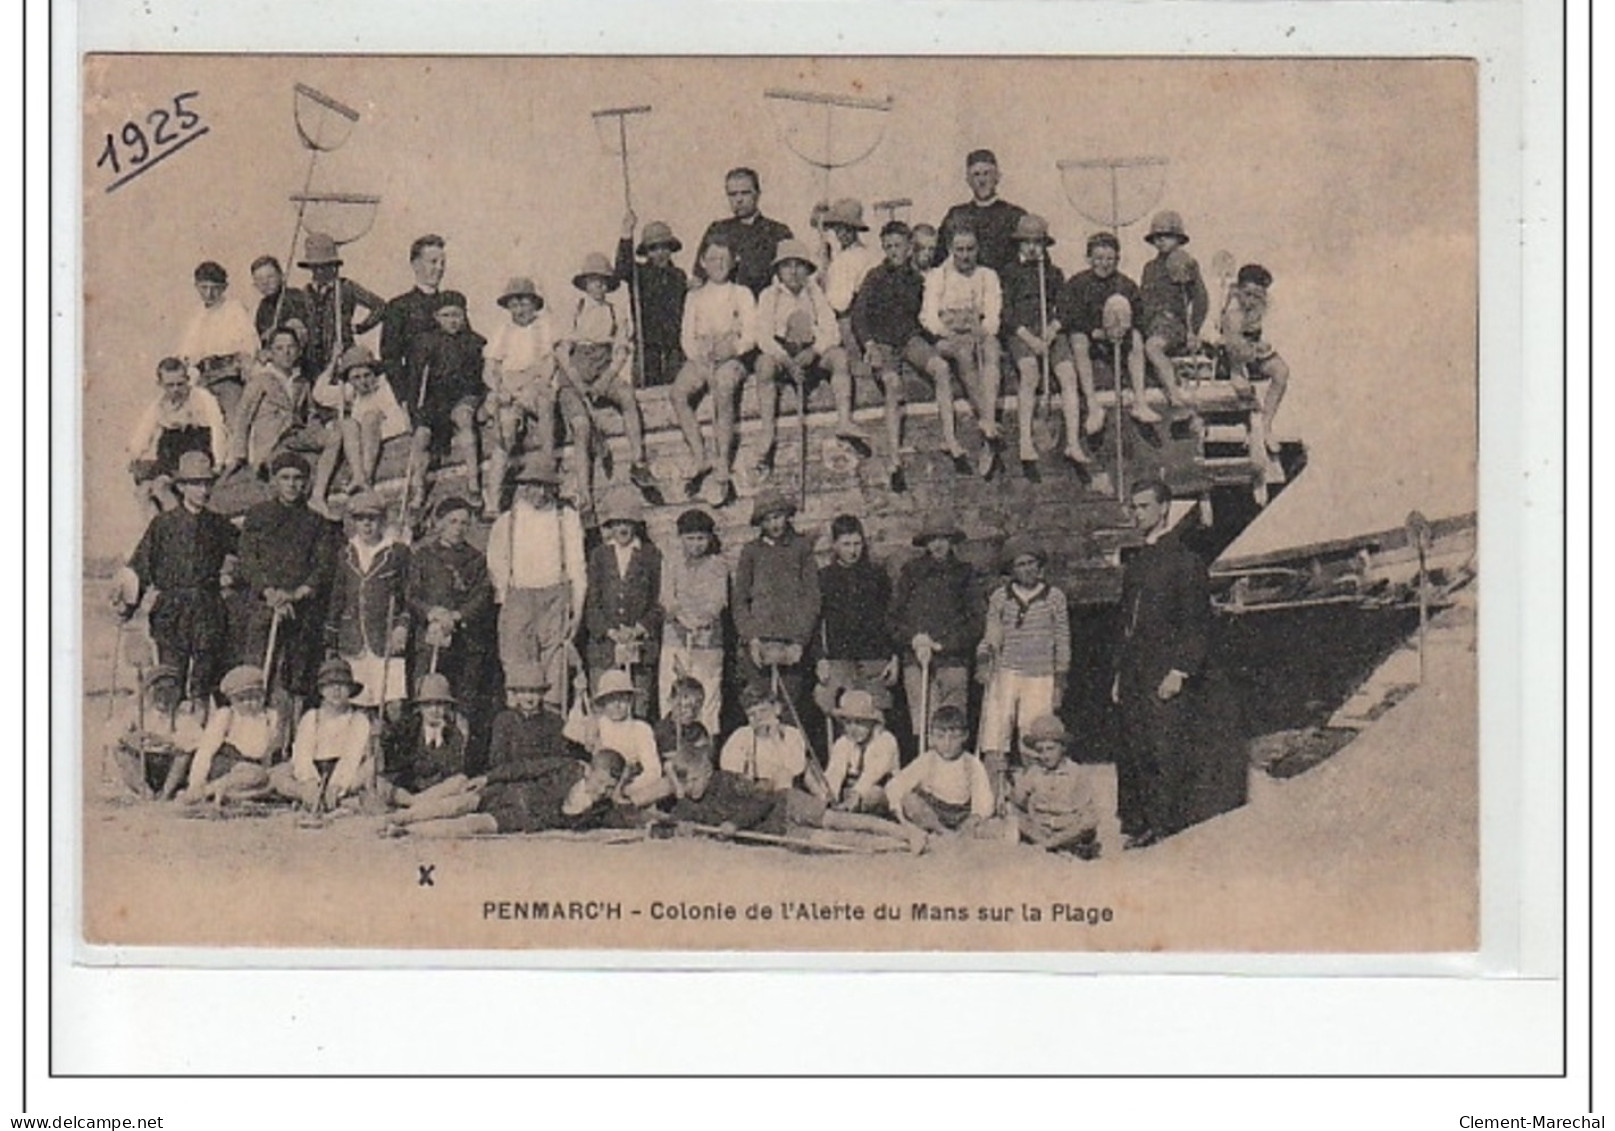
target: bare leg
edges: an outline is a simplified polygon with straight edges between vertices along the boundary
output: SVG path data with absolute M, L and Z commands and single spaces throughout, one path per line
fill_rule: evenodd
M 453 442 L 458 458 L 464 462 L 467 468 L 470 491 L 473 497 L 481 494 L 480 443 L 475 418 L 475 406 L 468 404 L 459 404 L 454 407 L 451 414 L 454 430 Z
M 976 382 L 980 399 L 978 404 L 979 420 L 984 436 L 995 441 L 1000 437 L 997 412 L 1001 378 L 1001 350 L 996 337 L 987 336 L 980 339 L 979 348 L 981 362 Z
M 777 438 L 777 421 L 779 394 L 777 380 L 784 366 L 771 355 L 761 354 L 756 364 L 754 385 L 758 404 L 762 454 L 758 463 L 771 465 Z
M 1169 403 L 1176 404 L 1179 398 L 1175 369 L 1168 354 L 1165 341 L 1157 337 L 1151 337 L 1145 343 L 1145 351 L 1151 367 L 1155 372 L 1167 396 Z M 1151 415 L 1156 415 L 1141 403 L 1135 388 L 1135 402 L 1132 414 L 1139 420 L 1148 422 L 1148 417 L 1140 415 L 1140 408 Z
M 928 833 L 946 835 L 950 833 L 933 807 L 916 793 L 910 793 L 904 797 L 901 806 L 902 815 L 906 822 Z
M 1032 424 L 1037 400 L 1040 377 L 1038 359 L 1034 357 L 1023 357 L 1016 362 L 1019 379 L 1017 396 L 1017 418 L 1019 451 L 1020 459 L 1024 462 L 1037 459 L 1032 434 Z
M 1103 429 L 1106 416 L 1105 409 L 1098 402 L 1094 367 L 1091 352 L 1091 341 L 1085 333 L 1073 333 L 1070 340 L 1075 360 L 1077 378 L 1087 409 L 1083 430 L 1089 435 L 1096 435 Z M 1119 408 L 1121 383 L 1119 373 L 1114 380 Z
M 847 352 L 838 348 L 828 351 L 824 361 L 830 371 L 830 380 L 837 418 L 837 430 L 839 434 L 850 439 L 862 440 L 863 434 L 853 421 L 853 412 L 855 404 L 855 392 L 853 374 Z M 869 455 L 865 449 L 859 455 Z M 867 450 L 866 441 L 862 446 Z
M 351 420 L 343 419 L 340 428 L 327 429 L 323 449 L 317 461 L 310 491 L 309 507 L 328 516 L 327 501 L 329 486 L 342 457 L 345 440 L 350 430 L 356 427 Z
M 1275 355 L 1263 361 L 1261 372 L 1270 380 L 1264 399 L 1262 411 L 1264 429 L 1264 441 L 1269 451 L 1277 453 L 1278 446 L 1272 435 L 1272 424 L 1286 392 L 1290 373 L 1287 363 L 1281 358 Z
M 947 360 L 941 357 L 934 357 L 928 362 L 927 370 L 936 388 L 936 402 L 944 452 L 955 458 L 964 456 L 964 450 L 958 441 L 952 370 Z
M 412 469 L 408 491 L 410 505 L 417 506 L 424 503 L 426 496 L 426 480 L 430 457 L 431 433 L 429 428 L 421 427 L 415 430 L 412 439 L 412 451 L 410 461 Z
M 693 361 L 689 361 L 681 368 L 672 385 L 671 398 L 674 414 L 697 473 L 710 466 L 695 409 L 692 402 L 710 383 L 716 396 L 716 374 Z M 715 412 L 719 411 L 715 404 Z
M 369 487 L 373 485 L 380 457 L 382 444 L 381 429 L 381 418 L 378 413 L 368 416 L 359 422 L 359 458 L 354 464 L 354 469 L 364 487 Z
M 1075 462 L 1088 463 L 1088 455 L 1082 443 L 1077 387 L 1079 382 L 1077 371 L 1071 361 L 1062 360 L 1054 366 L 1053 372 L 1059 386 L 1066 434 L 1066 456 Z
M 619 376 L 609 387 L 608 396 L 618 408 L 622 416 L 624 428 L 630 451 L 630 460 L 634 465 L 642 464 L 645 459 L 643 424 L 637 400 L 631 385 L 625 377 Z
M 894 462 L 900 458 L 902 440 L 902 404 L 903 380 L 900 366 L 895 365 L 879 374 L 883 395 L 889 451 Z
M 496 834 L 499 830 L 496 819 L 491 814 L 473 813 L 457 817 L 428 821 L 412 826 L 409 831 L 412 836 L 430 838 L 453 838 Z
M 720 483 L 728 484 L 730 476 L 730 464 L 734 451 L 738 391 L 745 375 L 744 366 L 737 360 L 730 360 L 717 367 L 714 376 L 713 391 L 715 398 L 715 427 L 717 446 L 716 464 Z
M 424 821 L 463 816 L 475 812 L 480 802 L 480 792 L 468 791 L 434 797 L 423 800 L 418 796 L 410 805 L 391 814 L 389 819 L 396 824 L 411 824 Z

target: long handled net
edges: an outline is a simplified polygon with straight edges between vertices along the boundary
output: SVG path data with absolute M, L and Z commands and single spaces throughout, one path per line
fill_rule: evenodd
M 820 172 L 822 199 L 829 202 L 832 171 L 857 165 L 871 157 L 884 140 L 889 117 L 896 104 L 890 95 L 883 98 L 855 97 L 826 92 L 773 89 L 765 90 L 764 97 L 781 143 L 794 155 Z
M 1067 200 L 1081 215 L 1092 223 L 1104 226 L 1119 237 L 1122 229 L 1142 219 L 1159 201 L 1165 186 L 1168 158 L 1156 156 L 1066 158 L 1056 163 Z
M 359 111 L 300 81 L 293 86 L 293 121 L 300 143 L 310 155 L 302 191 L 291 198 L 297 206 L 296 218 L 285 263 L 288 269 L 295 260 L 298 241 L 305 229 L 308 207 L 311 202 L 314 174 L 320 155 L 338 149 L 346 143 L 360 118 Z M 273 325 L 279 325 L 286 289 L 284 285 L 277 300 Z

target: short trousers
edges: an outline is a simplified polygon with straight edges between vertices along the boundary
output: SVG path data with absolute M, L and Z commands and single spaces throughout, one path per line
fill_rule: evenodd
M 1169 354 L 1182 353 L 1188 346 L 1188 332 L 1187 325 L 1182 314 L 1172 311 L 1158 311 L 1149 316 L 1145 334 L 1146 340 L 1160 341 Z
M 971 816 L 973 811 L 970 802 L 951 803 L 940 800 L 924 789 L 916 789 L 912 792 L 918 799 L 931 807 L 944 827 L 953 830 L 959 829 Z
M 1050 365 L 1057 365 L 1063 362 L 1074 364 L 1074 358 L 1068 337 L 1064 333 L 1056 336 L 1049 349 Z M 1010 333 L 1006 338 L 1010 355 L 1017 362 L 1029 358 L 1036 358 L 1037 354 L 1015 333 Z
M 872 363 L 877 370 L 896 368 L 899 362 L 904 362 L 921 374 L 927 374 L 930 363 L 939 357 L 936 348 L 925 335 L 917 333 L 908 338 L 900 347 L 881 342 L 872 341 L 866 344 L 865 353 L 875 352 L 876 356 Z
M 788 825 L 796 825 L 815 828 L 823 827 L 825 815 L 828 810 L 828 803 L 802 790 L 792 788 L 786 792 L 786 818 Z

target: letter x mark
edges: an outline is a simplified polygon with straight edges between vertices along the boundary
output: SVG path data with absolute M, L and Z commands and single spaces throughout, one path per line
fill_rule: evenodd
M 435 886 L 433 875 L 435 868 L 435 864 L 429 864 L 425 865 L 418 865 L 419 878 L 418 879 L 418 886 L 427 887 Z

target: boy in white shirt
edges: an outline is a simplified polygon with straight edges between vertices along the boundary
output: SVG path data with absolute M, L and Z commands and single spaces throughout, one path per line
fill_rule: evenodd
M 956 366 L 960 380 L 975 407 L 985 443 L 978 464 L 978 473 L 989 480 L 1001 466 L 1002 440 L 997 419 L 997 403 L 1001 373 L 999 336 L 1002 308 L 1002 292 L 997 272 L 978 263 L 979 243 L 975 231 L 961 227 L 952 233 L 949 259 L 927 274 L 921 317 L 922 327 L 935 338 L 937 351 Z M 938 389 L 938 398 L 952 395 L 951 389 Z
M 987 771 L 978 757 L 965 751 L 968 726 L 963 712 L 955 707 L 940 707 L 932 717 L 930 730 L 931 748 L 895 775 L 886 790 L 889 806 L 904 824 L 912 824 L 930 833 L 982 839 L 1005 839 L 1005 822 L 994 818 L 995 802 Z
M 266 685 L 263 671 L 255 665 L 242 665 L 232 669 L 221 681 L 219 689 L 229 703 L 215 711 L 208 721 L 190 767 L 185 801 L 212 801 L 219 805 L 231 800 L 248 800 L 268 793 L 270 767 L 283 747 L 286 735 L 285 720 L 278 708 L 266 707 Z
M 899 753 L 895 736 L 884 727 L 884 714 L 869 691 L 855 688 L 844 691 L 834 715 L 843 723 L 843 733 L 832 746 L 825 778 L 836 809 L 854 812 L 883 813 L 887 811 L 885 784 L 898 771 Z
M 193 274 L 194 284 L 202 305 L 189 320 L 177 352 L 190 368 L 198 386 L 213 392 L 225 414 L 231 413 L 240 399 L 249 370 L 259 348 L 260 340 L 252 317 L 241 303 L 226 296 L 228 281 L 226 270 L 217 262 L 207 261 L 198 265 Z
M 594 714 L 574 715 L 563 730 L 565 737 L 587 749 L 592 756 L 601 751 L 614 751 L 622 757 L 627 767 L 622 793 L 631 803 L 642 804 L 647 799 L 661 796 L 662 765 L 653 728 L 649 723 L 632 717 L 635 689 L 631 676 L 619 668 L 599 673 L 593 697 Z
M 484 518 L 498 516 L 509 459 L 524 439 L 531 449 L 553 462 L 557 403 L 555 332 L 542 295 L 531 278 L 517 277 L 510 279 L 498 301 L 511 317 L 496 329 L 484 351 L 483 381 L 489 392 L 488 409 L 496 427 L 496 443 L 489 455 L 488 475 L 484 487 Z M 575 396 L 566 396 L 558 404 L 573 432 L 587 428 L 587 413 Z
M 706 247 L 700 262 L 708 280 L 686 297 L 680 341 L 686 360 L 672 386 L 672 406 L 695 468 L 685 485 L 686 497 L 696 498 L 709 476 L 715 475 L 721 491 L 721 506 L 736 498 L 730 477 L 736 427 L 737 393 L 745 376 L 747 359 L 756 353 L 756 303 L 750 289 L 729 281 L 735 260 L 730 247 L 715 240 Z M 715 457 L 706 449 L 692 400 L 709 389 L 714 402 Z
M 602 253 L 589 254 L 572 284 L 583 293 L 575 305 L 570 323 L 561 337 L 556 354 L 562 374 L 573 392 L 587 403 L 615 406 L 621 414 L 630 452 L 630 481 L 642 491 L 655 488 L 655 479 L 645 461 L 643 427 L 630 367 L 635 329 L 630 313 L 614 304 L 608 296 L 621 285 L 612 265 Z M 573 450 L 575 459 L 583 452 L 580 468 L 586 471 L 592 421 L 585 412 L 582 432 L 574 425 Z
M 762 453 L 757 469 L 761 477 L 773 470 L 780 378 L 792 382 L 804 402 L 816 381 L 828 374 L 836 406 L 838 435 L 862 457 L 871 453 L 867 440 L 852 422 L 853 390 L 847 350 L 842 346 L 830 300 L 810 279 L 816 268 L 805 245 L 793 239 L 781 242 L 774 258 L 775 281 L 758 296 L 756 322 L 759 355 L 756 362 L 757 394 L 760 417 Z M 799 404 L 798 411 L 805 411 L 805 404 Z
M 498 653 L 508 679 L 513 671 L 537 666 L 546 676 L 547 702 L 558 714 L 564 712 L 563 694 L 570 644 L 582 617 L 586 587 L 586 568 L 581 521 L 576 510 L 558 502 L 559 475 L 543 453 L 528 453 L 516 477 L 516 494 L 510 510 L 500 515 L 489 532 L 486 556 L 498 606 Z
M 801 730 L 781 723 L 779 699 L 769 687 L 748 683 L 740 698 L 748 721 L 725 742 L 719 756 L 719 768 L 769 786 L 777 791 L 789 790 L 807 767 L 806 745 Z
M 158 511 L 173 509 L 180 502 L 171 487 L 180 454 L 194 450 L 210 452 L 214 467 L 222 465 L 228 457 L 229 443 L 223 412 L 212 393 L 192 385 L 183 359 L 168 356 L 157 365 L 157 381 L 162 393 L 139 417 L 128 441 L 129 467 L 142 508 L 150 507 Z
M 353 706 L 352 698 L 363 690 L 346 659 L 330 659 L 321 666 L 317 681 L 321 703 L 304 713 L 296 729 L 291 762 L 278 764 L 270 771 L 270 782 L 276 792 L 315 812 L 335 809 L 342 799 L 368 789 L 374 764 L 372 746 L 374 731 L 371 716 Z
M 342 353 L 334 372 L 329 368 L 320 374 L 311 392 L 313 402 L 337 414 L 337 428 L 327 430 L 325 446 L 316 465 L 310 496 L 310 507 L 328 515 L 326 497 L 330 483 L 344 458 L 350 467 L 350 493 L 371 489 L 384 442 L 411 434 L 410 419 L 368 348 L 355 344 Z

